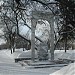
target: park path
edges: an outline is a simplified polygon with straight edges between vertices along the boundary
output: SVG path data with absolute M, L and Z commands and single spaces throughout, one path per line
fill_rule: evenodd
M 13 59 L 9 57 L 10 56 L 6 54 L 8 53 L 4 53 L 7 51 L 3 50 L 0 50 L 0 75 L 48 75 L 48 73 L 43 72 L 39 72 L 39 69 L 38 71 L 36 70 L 29 69 L 25 69 L 25 67 L 22 67 L 19 63 L 15 63 Z
M 40 68 L 36 69 L 32 68 L 28 68 L 24 66 L 24 67 L 19 64 L 20 63 L 15 63 L 15 62 L 11 54 L 9 54 L 9 51 L 5 50 L 0 50 L 0 75 L 49 75 L 49 74 L 54 72 L 60 69 L 62 67 L 58 67 L 44 68 Z M 17 51 L 17 53 L 18 53 L 18 52 Z M 15 52 L 15 54 L 16 54 L 16 53 Z M 14 57 L 15 57 L 15 56 L 14 55 Z

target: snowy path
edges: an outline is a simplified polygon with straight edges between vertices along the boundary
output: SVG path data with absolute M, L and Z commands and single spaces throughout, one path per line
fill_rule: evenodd
M 1 50 L 3 51 L 0 51 L 0 75 L 49 75 L 51 73 L 55 72 L 55 71 L 60 69 L 62 67 L 55 67 L 49 68 L 35 69 L 26 69 L 26 68 L 21 66 L 20 64 L 16 63 L 15 63 L 13 59 L 9 57 L 9 54 L 8 56 L 5 50 Z

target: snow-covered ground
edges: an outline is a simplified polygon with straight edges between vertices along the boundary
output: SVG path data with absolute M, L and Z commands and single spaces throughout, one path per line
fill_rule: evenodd
M 55 60 L 59 58 L 62 59 L 68 59 L 75 60 L 75 50 L 67 50 L 66 54 L 64 50 L 55 50 Z
M 68 59 L 75 60 L 75 50 L 67 50 L 66 54 L 64 50 L 55 50 L 54 55 L 56 61 L 58 58 L 61 59 Z M 22 47 L 21 49 L 16 49 L 14 53 L 12 55 L 10 51 L 11 50 L 5 50 L 7 55 L 8 55 L 12 58 L 24 57 L 28 58 L 26 57 L 31 57 L 31 50 L 27 50 L 23 51 Z M 35 56 L 38 57 L 37 54 L 38 54 L 36 50 L 35 52 Z M 50 53 L 49 56 L 50 58 Z
M 75 67 L 73 67 L 75 64 L 71 64 L 68 66 L 62 68 L 61 66 L 52 67 L 44 68 L 35 68 L 37 69 L 32 68 L 28 68 L 24 66 L 22 66 L 18 63 L 16 63 L 14 62 L 14 58 L 19 57 L 22 55 L 22 57 L 26 57 L 29 56 L 30 58 L 30 55 L 31 51 L 24 51 L 23 53 L 22 49 L 16 49 L 16 52 L 12 54 L 11 55 L 10 50 L 0 50 L 0 75 L 74 75 L 73 71 L 74 73 L 75 71 L 72 70 L 75 69 Z M 71 56 L 73 52 L 74 55 L 75 51 L 70 50 L 72 51 L 66 51 L 68 52 L 64 54 L 64 51 L 63 50 L 59 51 L 61 50 L 56 50 L 55 53 L 56 59 L 60 57 L 61 59 L 61 57 L 65 57 L 71 59 L 69 58 L 73 56 Z
M 16 52 L 12 54 L 10 54 L 10 50 L 0 50 L 0 75 L 49 75 L 49 74 L 54 72 L 58 70 L 59 69 L 61 69 L 61 67 L 57 67 L 45 68 L 33 69 L 35 68 L 29 69 L 31 68 L 26 68 L 24 65 L 24 67 L 19 64 L 20 63 L 15 63 L 13 58 L 17 56 L 19 55 L 17 54 L 19 54 L 23 51 L 18 50 L 18 52 L 16 49 Z
M 75 75 L 75 63 L 73 63 L 69 65 L 65 67 L 64 67 L 61 69 L 49 75 Z
M 75 63 L 71 63 L 73 64 L 69 64 L 68 66 L 64 67 L 61 69 L 51 74 L 48 75 L 75 75 Z M 57 50 L 55 52 L 55 59 L 59 58 L 62 59 L 66 59 L 75 60 L 75 50 L 68 50 L 66 54 L 64 51 L 65 50 L 59 50 L 61 51 Z

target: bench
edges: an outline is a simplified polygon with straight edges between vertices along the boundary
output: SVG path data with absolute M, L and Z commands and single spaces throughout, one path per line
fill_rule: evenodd
M 15 63 L 19 62 L 17 61 L 27 60 L 31 60 L 31 58 L 15 58 Z
M 66 62 L 70 63 L 68 62 L 73 63 L 75 60 L 69 59 L 67 59 L 57 58 L 61 61 Z
M 15 63 L 19 62 L 17 61 L 27 60 L 31 60 L 31 58 L 15 58 Z M 36 57 L 35 59 L 37 59 Z

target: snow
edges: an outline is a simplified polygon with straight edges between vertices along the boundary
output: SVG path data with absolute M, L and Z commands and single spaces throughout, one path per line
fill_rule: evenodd
M 0 7 L 4 2 L 2 0 L 0 2 Z
M 49 75 L 49 73 L 52 73 L 61 68 L 62 67 L 59 67 L 55 68 L 57 67 L 48 68 L 44 68 L 40 69 L 42 68 L 36 69 L 30 69 L 22 66 L 18 63 L 15 63 L 13 58 L 14 56 L 12 55 L 15 55 L 19 53 L 20 53 L 22 49 L 21 50 L 19 49 L 20 50 L 17 49 L 15 53 L 17 53 L 15 54 L 10 54 L 10 50 L 0 50 L 0 75 Z
M 27 50 L 23 51 L 22 47 L 21 49 L 16 49 L 14 53 L 12 54 L 11 55 L 11 51 L 7 49 L 7 50 L 4 51 L 9 57 L 13 59 L 18 58 L 31 58 L 31 50 Z M 35 51 L 35 55 L 36 59 L 38 56 L 37 55 L 37 51 Z
M 55 60 L 59 59 L 57 58 L 64 59 L 68 59 L 75 60 L 75 50 L 67 50 L 66 54 L 64 50 L 55 50 L 54 54 L 55 52 Z
M 65 50 L 56 50 L 55 53 L 55 59 L 59 59 L 58 58 L 62 59 L 66 59 L 75 60 L 75 50 L 67 50 L 66 54 L 64 51 Z M 51 74 L 48 75 L 75 75 L 75 63 L 71 63 L 73 64 L 69 64 L 68 66 L 64 67 L 61 69 Z
M 24 51 L 17 57 L 22 58 L 31 58 L 31 50 L 27 50 L 29 51 Z M 37 53 L 37 51 L 35 51 L 35 58 L 38 58 Z
M 0 39 L 0 45 L 6 43 L 6 42 L 1 36 Z M 0 28 L 0 36 L 4 35 L 3 28 Z
M 24 52 L 22 48 L 18 49 L 17 48 L 13 54 L 11 54 L 10 50 L 5 50 L 5 53 L 11 57 L 9 58 L 31 58 L 31 50 L 25 50 Z M 56 61 L 57 60 L 59 59 L 57 58 L 62 59 L 66 59 L 75 60 L 75 50 L 68 50 L 65 54 L 64 50 L 55 50 L 55 55 L 54 53 L 55 57 L 54 55 Z M 36 49 L 35 51 L 35 57 L 37 58 L 38 57 L 38 53 Z M 49 56 L 50 58 L 50 55 Z
M 6 43 L 5 40 L 0 38 L 0 45 Z
M 65 67 L 64 67 L 61 69 L 57 71 L 52 74 L 48 74 L 51 75 L 75 75 L 75 63 L 73 63 L 69 65 Z
M 20 75 L 74 75 L 75 69 L 74 71 L 75 67 L 75 63 L 70 64 L 67 66 L 62 68 L 60 65 L 62 64 L 58 64 L 57 66 L 57 63 L 55 67 L 51 66 L 53 67 L 43 68 L 37 68 L 33 69 L 35 68 L 31 68 L 28 66 L 21 66 L 21 64 L 17 63 L 14 62 L 14 58 L 21 57 L 31 57 L 30 53 L 32 52 L 29 50 L 25 50 L 24 52 L 22 48 L 20 49 L 16 49 L 16 51 L 12 54 L 11 54 L 10 50 L 6 49 L 8 50 L 0 50 L 0 75 L 17 75 L 15 74 Z M 63 52 L 64 54 L 64 50 L 59 51 L 61 50 L 56 50 L 55 53 L 56 58 L 63 57 L 64 57 L 64 56 Z M 66 54 L 65 52 L 66 59 L 68 56 L 69 60 L 72 56 L 70 55 L 75 53 L 75 50 L 69 50 L 69 52 L 68 50 Z M 42 61 L 43 62 L 32 63 L 32 65 L 34 65 L 37 64 L 35 65 L 42 64 L 50 64 L 48 60 L 48 62 Z M 37 56 L 37 51 L 36 54 Z

